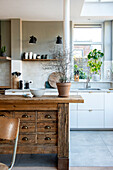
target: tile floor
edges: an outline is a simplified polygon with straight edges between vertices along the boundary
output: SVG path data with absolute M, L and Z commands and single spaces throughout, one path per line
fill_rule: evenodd
M 71 131 L 70 134 L 70 170 L 113 170 L 113 132 L 111 131 Z M 14 170 L 55 170 L 57 165 L 57 156 L 54 154 L 50 155 L 17 155 Z M 11 157 L 8 155 L 0 155 L 0 162 L 8 163 L 10 161 Z
M 84 167 L 93 166 L 112 166 L 113 168 L 113 131 L 71 131 L 70 134 L 70 166 L 75 166 L 79 167 L 86 166 Z

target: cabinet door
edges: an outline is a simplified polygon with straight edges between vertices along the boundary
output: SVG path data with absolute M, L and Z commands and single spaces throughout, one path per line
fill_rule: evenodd
M 99 92 L 99 93 L 94 92 L 90 93 L 92 92 L 87 92 L 85 93 L 78 93 L 78 95 L 81 95 L 83 97 L 84 101 L 84 103 L 79 103 L 78 106 L 78 110 L 87 110 L 91 109 L 96 110 L 103 110 L 104 108 L 104 93 Z
M 70 129 L 73 129 L 78 127 L 78 113 L 77 115 L 78 111 L 76 110 L 71 110 L 70 113 Z
M 105 93 L 105 128 L 113 128 L 113 93 Z
M 78 111 L 78 128 L 104 128 L 104 111 L 98 111 L 92 110 L 94 111 L 88 110 L 90 111 Z

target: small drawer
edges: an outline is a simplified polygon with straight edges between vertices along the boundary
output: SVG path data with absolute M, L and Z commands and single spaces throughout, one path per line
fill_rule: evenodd
M 37 143 L 40 144 L 53 144 L 57 145 L 57 135 L 53 134 L 38 134 L 37 137 Z
M 23 132 L 27 133 L 31 132 L 34 133 L 35 131 L 35 123 L 26 123 L 28 122 L 25 123 L 21 122 L 20 125 L 20 132 L 25 133 Z
M 13 117 L 13 116 L 12 112 L 4 111 L 0 111 L 0 117 Z
M 37 132 L 57 132 L 57 123 L 44 122 L 42 123 L 37 123 Z
M 54 112 L 47 111 L 49 112 L 38 112 L 38 116 L 37 117 L 39 121 L 42 120 L 46 121 L 53 120 L 57 120 L 57 112 L 53 111 Z
M 35 121 L 35 112 L 21 111 L 19 112 L 15 112 L 15 118 L 18 118 L 22 121 Z
M 13 141 L 1 139 L 0 140 L 0 144 L 13 144 L 15 142 Z
M 22 144 L 27 143 L 31 143 L 29 144 L 33 143 L 36 143 L 35 140 L 36 142 L 35 138 L 36 140 L 36 135 L 19 135 L 19 141 L 18 142 Z

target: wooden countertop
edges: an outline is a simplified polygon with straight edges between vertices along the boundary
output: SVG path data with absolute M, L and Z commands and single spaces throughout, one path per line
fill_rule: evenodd
M 23 103 L 27 104 L 32 103 L 32 104 L 39 103 L 84 103 L 84 102 L 83 98 L 79 95 L 72 95 L 66 98 L 62 97 L 58 97 L 57 95 L 45 95 L 41 97 L 37 97 L 29 98 L 23 96 L 9 95 L 0 95 L 0 103 L 21 103 L 25 104 Z

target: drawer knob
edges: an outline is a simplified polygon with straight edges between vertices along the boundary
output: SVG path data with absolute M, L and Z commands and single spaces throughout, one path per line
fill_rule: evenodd
M 22 126 L 22 129 L 28 129 L 28 127 L 26 126 Z
M 45 140 L 51 140 L 51 138 L 50 137 L 46 137 Z
M 24 141 L 28 141 L 28 138 L 27 137 L 23 137 L 22 140 Z
M 49 115 L 45 115 L 45 118 L 50 119 L 52 117 Z
M 89 109 L 89 112 L 92 112 L 92 109 Z
M 22 118 L 28 118 L 28 116 L 29 115 L 26 114 L 22 115 Z
M 5 115 L 3 114 L 0 115 L 1 117 L 5 117 Z
M 45 129 L 51 129 L 51 127 L 49 126 L 45 126 Z

